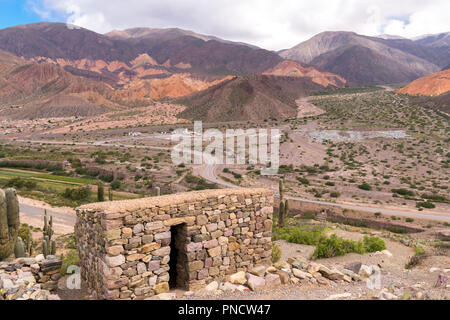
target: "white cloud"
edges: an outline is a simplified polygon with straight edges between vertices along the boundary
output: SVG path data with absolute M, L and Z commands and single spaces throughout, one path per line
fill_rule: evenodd
M 67 22 L 102 33 L 117 29 L 137 27 L 153 27 L 157 28 L 176 27 L 192 30 L 199 33 L 214 35 L 226 39 L 246 42 L 258 45 L 264 48 L 276 50 L 291 47 L 323 31 L 354 31 L 361 34 L 374 35 L 386 33 L 409 37 L 430 33 L 436 33 L 450 31 L 450 20 L 447 15 L 450 10 L 450 0 L 404 0 L 400 1 L 384 0 L 332 0 L 310 1 L 286 0 L 116 0 L 29 0 L 46 19 L 51 15 L 65 18 Z

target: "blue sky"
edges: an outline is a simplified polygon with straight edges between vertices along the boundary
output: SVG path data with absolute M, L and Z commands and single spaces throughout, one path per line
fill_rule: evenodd
M 25 24 L 37 22 L 42 21 L 42 18 L 38 15 L 31 9 L 29 7 L 26 0 L 0 0 L 0 29 L 20 24 Z

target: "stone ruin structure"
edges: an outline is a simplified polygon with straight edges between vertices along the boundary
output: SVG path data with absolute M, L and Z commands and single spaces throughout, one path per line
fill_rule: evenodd
M 81 275 L 85 279 L 92 294 L 100 299 L 143 299 L 177 288 L 194 291 L 203 287 L 214 280 L 226 281 L 228 276 L 238 271 L 246 271 L 258 265 L 271 265 L 272 244 L 273 192 L 265 189 L 223 189 L 192 192 L 142 199 L 91 204 L 78 208 L 75 230 L 79 248 Z

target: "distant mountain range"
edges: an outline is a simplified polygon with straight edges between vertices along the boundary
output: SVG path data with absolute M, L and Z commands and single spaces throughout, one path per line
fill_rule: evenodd
M 190 107 L 183 114 L 188 117 L 195 115 L 208 120 L 226 119 L 231 120 L 244 116 L 250 119 L 290 116 L 295 112 L 295 98 L 327 87 L 399 83 L 409 82 L 448 68 L 450 64 L 449 33 L 425 36 L 412 40 L 390 35 L 369 37 L 350 32 L 324 32 L 290 49 L 276 53 L 245 43 L 235 42 L 176 28 L 165 29 L 137 28 L 100 34 L 86 29 L 61 23 L 38 23 L 13 27 L 0 30 L 0 71 L 0 116 L 15 117 L 90 116 L 111 110 L 152 104 L 154 100 L 188 97 L 184 100 Z M 235 93 L 249 98 L 235 101 Z
M 68 28 L 66 24 L 60 23 L 39 23 L 35 24 L 14 27 L 0 30 L 0 49 L 10 52 L 27 59 L 42 57 L 54 60 L 61 59 L 71 61 L 83 60 L 111 62 L 116 61 L 128 63 L 143 53 L 150 55 L 158 64 L 168 68 L 176 68 L 181 65 L 183 70 L 188 67 L 198 73 L 218 75 L 261 73 L 281 62 L 282 58 L 272 52 L 226 41 L 199 35 L 177 29 L 160 30 L 156 29 L 134 29 L 102 35 L 82 28 Z
M 339 75 L 347 79 L 348 83 L 353 85 L 366 84 L 381 84 L 407 82 L 440 70 L 450 63 L 450 49 L 445 36 L 428 36 L 415 41 L 390 36 L 372 37 L 364 36 L 351 32 L 324 32 L 290 49 L 282 51 L 280 55 L 284 58 L 306 63 Z

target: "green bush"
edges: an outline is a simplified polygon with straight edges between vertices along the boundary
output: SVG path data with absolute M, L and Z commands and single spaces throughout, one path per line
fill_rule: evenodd
M 359 189 L 367 191 L 369 191 L 373 188 L 367 183 L 365 182 L 357 187 L 359 188 Z
M 74 201 L 84 200 L 88 198 L 89 197 L 91 193 L 91 189 L 87 186 L 88 187 L 81 187 L 72 189 L 70 188 L 66 188 L 65 192 L 63 193 L 63 197 L 70 199 Z
M 282 252 L 280 247 L 275 243 L 273 243 L 272 250 L 272 263 L 274 263 L 278 262 L 281 258 Z
M 423 208 L 432 209 L 436 207 L 432 202 L 428 201 L 426 202 L 418 202 L 416 205 L 417 208 Z
M 351 252 L 362 254 L 366 251 L 365 250 L 362 241 L 357 242 L 350 240 L 340 238 L 333 234 L 327 239 L 318 244 L 315 251 L 313 255 L 314 258 L 328 258 L 337 256 L 341 256 Z
M 412 197 L 415 196 L 415 193 L 412 191 L 405 189 L 392 189 L 391 191 L 396 194 L 398 194 L 404 196 L 408 196 Z
M 317 227 L 311 230 L 303 230 L 305 228 L 297 227 L 295 228 L 283 228 L 278 230 L 277 235 L 279 238 L 287 241 L 291 243 L 301 244 L 308 245 L 318 245 L 322 241 L 326 239 L 323 228 Z
M 386 250 L 386 246 L 385 241 L 378 237 L 371 237 L 365 236 L 363 240 L 364 248 L 366 252 L 374 252 Z
M 25 179 L 18 177 L 16 177 L 11 179 L 6 183 L 6 187 L 11 188 L 21 189 L 25 188 L 29 190 L 36 188 L 37 184 L 36 182 L 31 180 Z
M 366 237 L 361 241 L 356 241 L 344 239 L 337 236 L 334 234 L 327 239 L 322 241 L 318 244 L 314 253 L 313 257 L 317 259 L 320 258 L 327 258 L 344 255 L 348 253 L 354 253 L 363 254 L 367 252 L 375 252 L 385 250 L 386 248 L 385 242 L 381 239 L 377 237 Z
M 67 270 L 69 266 L 76 265 L 74 266 L 79 266 L 79 260 L 78 251 L 73 249 L 69 251 L 66 256 L 64 256 L 62 265 L 61 270 L 61 275 L 65 276 L 67 274 Z
M 117 190 L 120 189 L 121 185 L 121 182 L 118 180 L 116 180 L 112 182 L 111 185 L 110 185 L 113 190 Z
M 340 197 L 340 193 L 338 192 L 331 192 L 330 195 L 330 197 L 336 198 Z
M 306 185 L 310 185 L 310 183 L 308 179 L 301 177 L 297 177 L 296 179 L 302 184 L 308 186 Z
M 405 221 L 409 223 L 415 222 L 414 221 L 414 219 L 412 218 L 406 218 Z

